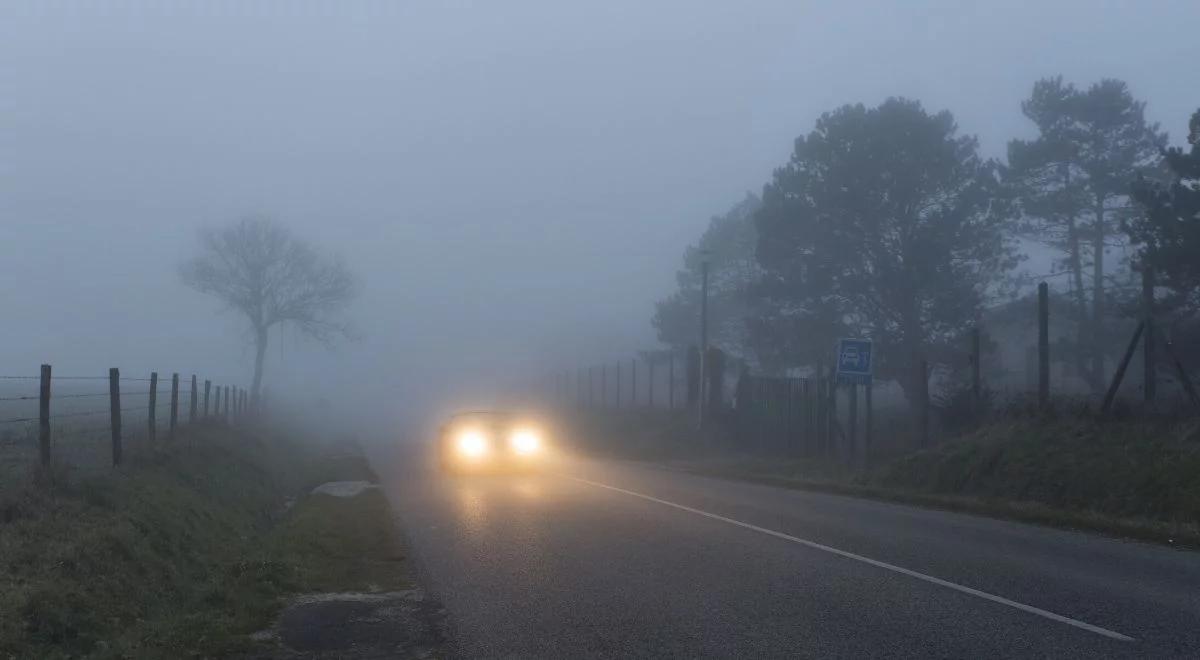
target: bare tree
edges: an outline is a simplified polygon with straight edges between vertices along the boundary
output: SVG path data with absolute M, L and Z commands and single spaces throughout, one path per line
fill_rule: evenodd
M 341 261 L 321 255 L 311 245 L 293 236 L 288 229 L 264 217 L 248 217 L 221 228 L 207 228 L 200 231 L 200 254 L 181 265 L 181 277 L 187 286 L 216 297 L 245 316 L 250 323 L 256 352 L 252 397 L 257 402 L 260 392 L 270 327 L 288 321 L 311 337 L 325 344 L 350 332 L 348 326 L 337 317 L 356 293 L 355 278 Z

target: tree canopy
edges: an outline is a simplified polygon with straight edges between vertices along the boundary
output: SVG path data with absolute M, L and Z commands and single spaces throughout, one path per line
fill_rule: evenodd
M 976 138 L 960 135 L 949 111 L 929 115 L 917 101 L 893 97 L 875 109 L 851 104 L 821 117 L 812 133 L 797 139 L 790 162 L 775 172 L 772 182 L 765 187 L 758 222 L 757 258 L 765 272 L 756 294 L 765 299 L 773 317 L 758 320 L 767 327 L 773 322 L 808 328 L 813 334 L 797 339 L 825 355 L 831 355 L 833 333 L 850 332 L 873 338 L 880 346 L 881 375 L 896 377 L 910 398 L 922 392 L 924 379 L 915 374 L 919 362 L 946 360 L 947 347 L 973 323 L 984 300 L 994 293 L 996 280 L 1018 260 L 1004 225 L 1009 216 L 996 162 L 979 157 Z
M 1167 136 L 1143 117 L 1145 104 L 1134 99 L 1124 82 L 1106 78 L 1083 91 L 1057 77 L 1036 81 L 1031 94 L 1021 105 L 1023 113 L 1037 126 L 1038 136 L 1031 140 L 1012 140 L 1008 147 L 1009 167 L 1006 178 L 1023 212 L 1022 232 L 1062 254 L 1055 266 L 1068 272 L 1078 332 L 1073 358 L 1076 369 L 1095 391 L 1104 387 L 1105 346 L 1111 343 L 1106 335 L 1109 301 L 1105 291 L 1106 274 L 1114 269 L 1105 264 L 1106 252 L 1120 245 L 1124 228 L 1136 210 L 1130 202 L 1129 187 L 1134 178 L 1155 168 Z
M 181 276 L 185 284 L 203 293 L 214 296 L 245 317 L 251 328 L 256 351 L 252 396 L 257 399 L 261 389 L 264 359 L 271 327 L 284 322 L 290 323 L 309 336 L 326 343 L 350 331 L 339 315 L 356 293 L 355 279 L 347 267 L 339 260 L 321 255 L 311 245 L 292 235 L 288 229 L 264 217 L 248 217 L 222 228 L 207 228 L 200 231 L 200 254 L 181 265 Z
M 1200 109 L 1191 116 L 1188 138 L 1190 149 L 1172 148 L 1164 152 L 1166 164 L 1172 175 L 1172 182 L 1164 184 L 1143 177 L 1134 186 L 1134 197 L 1145 206 L 1147 212 L 1133 227 L 1132 233 L 1142 246 L 1140 257 L 1142 263 L 1155 270 L 1159 282 L 1169 288 L 1170 296 L 1165 302 L 1168 307 L 1194 316 L 1200 310 Z
M 660 340 L 678 350 L 699 343 L 699 309 L 702 260 L 709 259 L 709 315 L 711 332 L 710 343 L 735 356 L 745 357 L 745 342 L 746 290 L 758 279 L 760 271 L 755 256 L 757 237 L 753 218 L 761 203 L 757 195 L 748 194 L 723 215 L 713 217 L 697 244 L 687 248 L 683 257 L 683 268 L 676 273 L 677 290 L 657 303 L 652 321 Z

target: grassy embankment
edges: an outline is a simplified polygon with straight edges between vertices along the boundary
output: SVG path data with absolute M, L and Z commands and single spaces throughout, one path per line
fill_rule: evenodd
M 409 586 L 387 499 L 375 488 L 351 499 L 307 494 L 315 485 L 332 480 L 374 480 L 365 460 L 342 447 L 302 445 L 280 433 L 211 427 L 192 430 L 174 448 L 100 477 L 60 481 L 54 488 L 34 486 L 0 500 L 0 657 L 211 657 L 255 649 L 248 634 L 268 627 L 290 595 L 306 592 L 392 590 Z
M 1200 547 L 1200 420 L 1165 422 L 1130 420 L 1099 420 L 1081 415 L 997 421 L 936 447 L 891 458 L 860 472 L 834 461 L 735 452 L 737 437 L 716 432 L 697 438 L 688 419 L 623 415 L 587 420 L 583 434 L 591 450 L 612 456 L 656 461 L 692 472 L 744 479 L 781 486 L 889 500 L 1192 547 Z

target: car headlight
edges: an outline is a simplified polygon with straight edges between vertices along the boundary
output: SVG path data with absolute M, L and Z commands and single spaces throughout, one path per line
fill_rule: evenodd
M 513 451 L 519 454 L 526 455 L 535 453 L 539 451 L 541 447 L 541 439 L 538 433 L 531 429 L 518 429 L 512 435 L 510 439 L 510 444 Z
M 459 453 L 464 456 L 470 458 L 479 458 L 487 454 L 489 450 L 487 439 L 481 432 L 473 430 L 467 430 L 458 435 L 456 444 Z

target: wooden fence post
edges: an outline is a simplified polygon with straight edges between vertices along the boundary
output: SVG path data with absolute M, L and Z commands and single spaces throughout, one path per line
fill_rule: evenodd
M 654 405 L 654 396 L 655 380 L 654 376 L 655 368 L 655 362 L 656 358 L 651 358 L 648 363 L 648 379 L 647 383 L 648 395 L 648 407 L 653 409 Z
M 675 354 L 673 350 L 669 355 L 668 366 L 668 409 L 673 410 L 675 406 Z
M 928 362 L 923 357 L 918 364 L 920 380 L 919 396 L 920 402 L 920 442 L 922 448 L 927 447 L 929 443 L 930 399 L 929 388 L 929 379 Z
M 864 440 L 863 461 L 864 468 L 869 465 L 873 436 L 873 377 L 867 380 L 864 388 L 865 400 Z
M 844 449 L 839 442 L 837 410 L 837 401 L 838 387 L 836 377 L 836 369 L 830 369 L 828 377 L 828 408 L 827 417 L 828 435 L 833 456 L 837 459 Z
M 109 372 L 110 416 L 110 421 L 113 467 L 119 466 L 123 457 L 123 450 L 121 432 L 121 419 L 119 373 L 119 368 L 110 368 Z
M 621 363 L 619 359 L 616 363 L 615 374 L 615 403 L 614 407 L 618 409 L 621 407 Z
M 799 443 L 796 432 L 796 417 L 799 410 L 795 403 L 796 380 L 787 376 L 784 381 L 785 385 L 784 391 L 785 403 L 785 423 L 786 447 L 789 453 L 794 453 Z
M 848 411 L 849 418 L 848 427 L 848 437 L 847 442 L 850 459 L 847 464 L 854 465 L 859 458 L 860 453 L 857 446 L 858 441 L 857 430 L 858 408 L 858 383 L 851 383 L 849 388 Z
M 1156 396 L 1156 361 L 1155 348 L 1156 334 L 1154 330 L 1154 294 L 1155 280 L 1153 270 L 1147 266 L 1142 269 L 1143 305 L 1143 315 L 1146 326 L 1144 336 L 1143 352 L 1144 372 L 1143 376 L 1144 400 L 1147 404 L 1153 402 Z
M 637 408 L 637 358 L 631 358 L 630 366 L 631 380 L 631 408 Z
M 178 418 L 178 407 L 179 373 L 173 373 L 172 377 L 170 406 L 169 429 L 169 438 L 174 441 Z
M 156 441 L 156 424 L 157 388 L 158 376 L 157 372 L 152 372 L 150 377 L 148 423 L 148 436 L 149 442 L 153 445 Z
M 817 375 L 815 383 L 815 437 L 818 454 L 823 456 L 827 454 L 828 442 L 828 429 L 825 421 L 827 410 L 826 384 L 824 374 L 825 370 L 823 361 L 817 365 Z
M 1110 410 L 1131 358 L 1136 349 L 1137 343 L 1143 333 L 1146 324 L 1144 320 L 1138 324 L 1119 365 L 1114 375 L 1104 399 L 1102 406 L 1102 413 L 1107 414 Z
M 1049 314 L 1048 285 L 1045 281 L 1038 284 L 1038 396 L 1039 406 L 1044 409 L 1048 406 L 1050 385 L 1049 380 L 1050 369 L 1049 348 L 1049 333 L 1048 320 Z
M 197 415 L 197 408 L 198 404 L 197 393 L 197 378 L 195 374 L 192 374 L 190 381 L 190 399 L 188 424 L 194 423 Z
M 40 462 L 43 467 L 49 466 L 51 459 L 50 397 L 51 393 L 52 367 L 48 364 L 41 364 L 39 396 L 39 442 Z
M 981 330 L 977 324 L 971 329 L 971 368 L 972 390 L 972 413 L 978 422 L 982 412 L 981 351 Z
M 1178 357 L 1174 350 L 1173 345 L 1170 339 L 1164 336 L 1164 348 L 1175 366 L 1179 380 L 1183 387 L 1189 399 L 1195 408 L 1200 412 L 1200 398 L 1183 364 Z
M 811 441 L 809 431 L 809 425 L 811 409 L 809 398 L 809 378 L 803 378 L 798 383 L 799 392 L 798 397 L 799 408 L 798 415 L 798 426 L 799 432 L 798 437 L 800 453 L 805 455 L 809 454 Z

